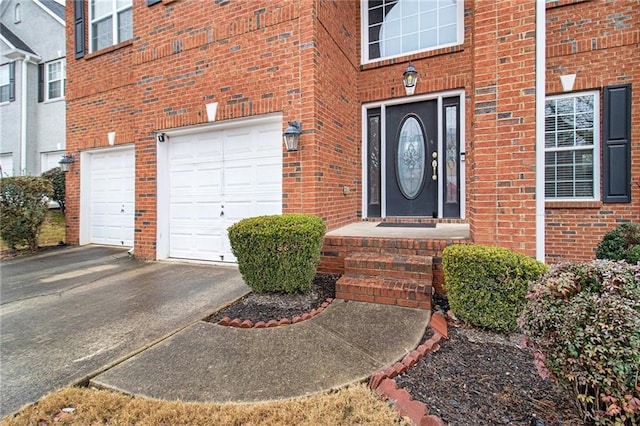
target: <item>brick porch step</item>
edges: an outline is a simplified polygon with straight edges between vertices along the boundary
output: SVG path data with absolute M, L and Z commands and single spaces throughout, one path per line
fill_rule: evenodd
M 432 289 L 431 285 L 420 281 L 409 279 L 399 279 L 369 276 L 365 277 L 360 276 L 356 277 L 344 275 L 336 282 L 336 297 L 342 299 L 401 306 L 431 310 Z
M 355 252 L 347 256 L 344 263 L 345 273 L 336 283 L 336 297 L 344 299 L 427 309 L 431 309 L 433 268 L 431 256 L 386 254 L 363 252 Z
M 432 257 L 428 256 L 412 255 L 399 255 L 362 252 L 357 252 L 351 254 L 345 258 L 345 275 L 350 276 L 381 276 L 391 278 L 401 278 L 427 281 L 431 284 L 433 274 Z

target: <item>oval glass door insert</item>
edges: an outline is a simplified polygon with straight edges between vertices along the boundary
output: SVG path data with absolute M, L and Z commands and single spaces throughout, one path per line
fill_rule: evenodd
M 400 128 L 398 139 L 396 157 L 396 171 L 398 184 L 403 195 L 408 199 L 413 199 L 417 197 L 423 185 L 425 173 L 425 136 L 421 125 L 415 116 L 408 116 L 404 120 Z

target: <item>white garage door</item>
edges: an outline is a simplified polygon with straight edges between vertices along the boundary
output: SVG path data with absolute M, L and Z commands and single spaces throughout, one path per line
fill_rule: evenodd
M 173 137 L 169 139 L 168 161 L 169 165 L 169 257 L 179 258 L 231 262 L 237 261 L 232 254 L 227 234 L 227 228 L 241 219 L 253 216 L 282 213 L 282 159 L 280 122 L 252 125 L 247 123 L 241 127 Z
M 0 173 L 2 177 L 9 177 L 13 176 L 13 155 L 10 153 L 6 154 L 0 154 Z
M 135 160 L 133 148 L 124 150 L 95 152 L 89 156 L 89 192 L 90 196 L 89 205 L 89 242 L 96 244 L 114 245 L 132 247 L 134 238 L 134 219 L 135 197 L 134 192 Z

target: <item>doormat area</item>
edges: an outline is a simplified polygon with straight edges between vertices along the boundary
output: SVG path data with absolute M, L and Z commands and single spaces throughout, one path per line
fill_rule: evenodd
M 375 226 L 380 227 L 403 228 L 435 228 L 437 223 L 402 223 L 386 222 L 382 222 Z

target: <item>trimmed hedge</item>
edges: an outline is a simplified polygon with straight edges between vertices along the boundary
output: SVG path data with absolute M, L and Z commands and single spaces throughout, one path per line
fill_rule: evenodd
M 65 187 L 66 173 L 62 171 L 61 167 L 55 167 L 45 172 L 40 175 L 44 178 L 49 180 L 52 184 L 53 191 L 52 196 L 52 200 L 58 203 L 60 207 L 61 212 L 64 213 L 66 204 L 65 201 Z
M 256 292 L 261 293 L 270 292 L 305 293 L 309 291 L 318 265 L 326 226 L 319 217 L 300 214 L 262 216 L 244 219 L 227 229 L 233 253 L 238 260 L 239 269 L 246 283 Z
M 25 245 L 32 251 L 37 249 L 38 236 L 48 210 L 48 203 L 47 199 L 52 193 L 52 187 L 51 182 L 41 177 L 25 176 L 0 178 L 0 237 L 9 247 L 14 248 L 20 245 Z
M 510 333 L 518 330 L 517 319 L 526 304 L 525 298 L 529 283 L 538 279 L 547 269 L 546 265 L 530 257 L 498 247 L 475 245 L 452 245 L 443 250 L 443 263 L 445 278 L 445 286 L 450 306 L 457 318 L 475 326 L 501 333 Z
M 567 263 L 555 265 L 533 287 L 528 297 L 529 301 L 519 321 L 528 343 L 536 350 L 536 366 L 542 377 L 549 377 L 560 382 L 575 398 L 577 404 L 580 408 L 586 424 L 619 425 L 640 425 L 640 264 L 630 265 L 624 261 L 596 260 L 588 263 L 574 264 Z
M 631 264 L 635 264 L 640 262 L 640 224 L 632 223 L 625 223 L 618 226 L 605 234 L 602 241 L 598 245 L 596 249 L 596 257 L 599 259 L 620 260 L 624 260 Z

